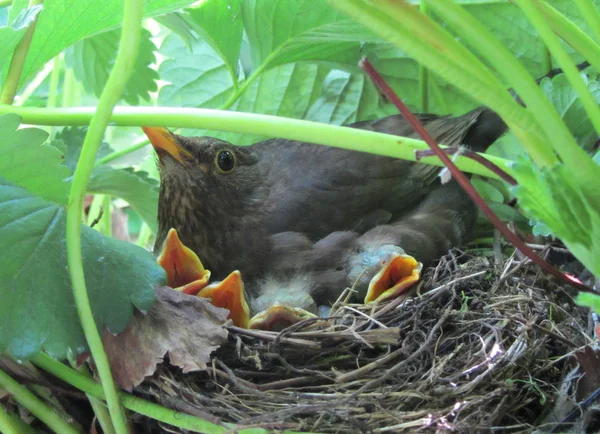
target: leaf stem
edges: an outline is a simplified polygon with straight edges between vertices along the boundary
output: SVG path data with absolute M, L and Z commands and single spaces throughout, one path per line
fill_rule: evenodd
M 73 434 L 80 432 L 64 420 L 27 388 L 19 383 L 2 370 L 0 370 L 0 387 L 5 390 L 19 403 L 54 431 L 58 433 Z
M 346 13 L 378 35 L 397 46 L 445 80 L 499 114 L 515 134 L 534 151 L 538 160 L 545 164 L 553 164 L 558 160 L 546 144 L 546 135 L 530 111 L 518 104 L 504 86 L 480 60 L 471 53 L 446 31 L 441 31 L 439 25 L 427 17 L 418 17 L 420 13 L 404 1 L 393 2 L 381 0 L 329 0 L 331 5 Z M 456 4 L 444 0 L 444 4 Z M 428 0 L 431 6 L 433 0 Z
M 204 433 L 221 433 L 230 432 L 231 423 L 224 427 L 187 414 L 172 410 L 121 391 L 119 396 L 125 408 L 140 414 L 182 429 Z M 44 353 L 39 353 L 32 360 L 34 364 L 80 390 L 99 399 L 105 399 L 103 390 L 100 384 L 59 362 Z M 267 434 L 268 430 L 255 428 L 253 429 L 241 429 L 235 432 L 242 434 Z
M 600 43 L 600 15 L 592 0 L 576 0 L 575 3 L 579 9 L 581 16 L 585 19 L 588 24 L 591 31 L 596 41 Z
M 38 13 L 25 32 L 22 38 L 16 46 L 4 84 L 0 98 L 0 103 L 5 104 L 12 104 L 13 101 L 18 89 L 22 71 L 33 36 L 39 15 Z M 30 0 L 28 7 L 33 7 L 42 4 L 44 0 Z
M 98 160 L 95 165 L 98 166 L 109 162 L 128 154 L 136 151 L 145 147 L 150 143 L 146 137 L 136 143 L 126 148 L 113 152 Z
M 597 134 L 600 135 L 600 110 L 598 106 L 574 63 L 551 29 L 542 12 L 536 5 L 541 4 L 538 0 L 514 0 L 534 27 L 560 66 L 579 97 L 585 109 L 587 115 L 592 123 Z M 548 100 L 543 98 L 552 109 L 545 112 L 548 117 L 543 124 L 549 134 L 551 144 L 566 166 L 583 177 L 589 179 L 592 175 L 582 162 L 589 158 L 585 151 L 579 146 L 556 111 Z M 550 129 L 553 123 L 558 121 L 562 124 L 560 129 Z M 560 134 L 563 126 L 566 130 L 567 135 Z M 540 112 L 538 119 L 542 125 L 542 113 Z M 529 106 L 528 100 L 523 98 L 524 102 Z M 530 107 L 535 110 L 533 103 Z M 537 90 L 541 93 L 540 89 L 536 86 Z
M 557 162 L 552 150 L 547 144 L 547 137 L 575 144 L 574 140 L 564 122 L 525 68 L 504 45 L 499 42 L 485 27 L 461 6 L 455 3 L 444 0 L 426 0 L 432 9 L 468 44 L 475 50 L 493 67 L 501 74 L 523 100 L 535 119 L 535 123 L 538 127 L 540 136 L 536 137 L 529 136 L 524 140 L 519 129 L 514 131 L 535 162 L 542 165 L 553 164 Z
M 81 223 L 84 197 L 97 152 L 114 106 L 122 95 L 126 84 L 133 71 L 140 45 L 144 0 L 124 0 L 123 25 L 119 49 L 115 63 L 100 98 L 94 115 L 91 120 L 73 178 L 68 207 L 66 237 L 68 262 L 75 302 L 83 330 L 95 363 L 104 391 L 110 415 L 116 432 L 120 434 L 126 434 L 128 430 L 127 422 L 119 401 L 107 356 L 104 350 L 99 332 L 94 319 L 86 286 L 82 257 L 81 234 Z
M 589 36 L 579 27 L 561 13 L 546 2 L 537 2 L 536 5 L 542 12 L 546 21 L 553 31 L 576 51 L 583 55 L 586 59 L 596 70 L 600 71 L 600 45 Z
M 418 78 L 419 82 L 419 93 L 420 105 L 422 112 L 427 113 L 429 110 L 429 81 L 430 75 L 428 70 L 423 64 L 419 64 Z M 421 1 L 420 4 L 420 10 L 422 14 L 427 15 L 429 14 L 429 8 L 426 2 Z
M 150 125 L 183 128 L 193 128 L 210 129 L 304 141 L 347 149 L 384 155 L 416 162 L 415 150 L 429 148 L 423 141 L 380 133 L 301 120 L 265 115 L 207 109 L 160 107 L 116 107 L 110 119 L 111 125 L 132 126 Z M 60 108 L 54 109 L 4 106 L 0 105 L 0 114 L 15 113 L 22 117 L 24 123 L 35 125 L 87 125 L 95 111 L 94 107 Z M 497 176 L 477 163 L 469 159 L 459 158 L 457 164 L 464 171 L 489 177 L 497 178 Z M 485 157 L 512 175 L 511 162 L 505 159 L 485 154 Z M 444 166 L 437 157 L 429 157 L 421 162 L 439 166 Z

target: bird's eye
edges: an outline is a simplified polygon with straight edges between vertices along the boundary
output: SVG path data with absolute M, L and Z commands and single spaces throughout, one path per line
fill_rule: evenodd
M 235 165 L 235 157 L 233 153 L 227 150 L 222 150 L 217 153 L 216 159 L 216 163 L 218 168 L 220 172 L 225 173 L 229 173 L 234 169 Z

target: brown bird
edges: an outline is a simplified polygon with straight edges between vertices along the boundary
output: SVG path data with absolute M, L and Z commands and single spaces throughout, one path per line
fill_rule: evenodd
M 175 228 L 185 244 L 195 252 L 217 280 L 225 279 L 232 270 L 240 270 L 251 296 L 256 299 L 265 294 L 261 288 L 274 286 L 256 284 L 267 279 L 280 282 L 308 275 L 310 284 L 300 285 L 319 303 L 327 303 L 367 267 L 372 271 L 363 275 L 363 288 L 381 267 L 381 261 L 403 249 L 426 264 L 466 239 L 474 221 L 475 207 L 454 182 L 442 187 L 437 179 L 439 168 L 392 158 L 289 140 L 272 139 L 246 147 L 237 147 L 225 141 L 208 137 L 187 138 L 158 127 L 144 127 L 145 131 L 158 154 L 161 183 L 159 202 L 159 229 L 154 251 L 161 248 L 170 228 Z M 464 144 L 475 150 L 484 150 L 505 131 L 506 126 L 494 112 L 479 108 L 457 118 L 420 115 L 420 119 L 438 142 L 452 146 Z M 378 120 L 357 123 L 349 126 L 415 138 L 414 131 L 399 114 Z
M 379 225 L 395 221 L 414 210 L 427 194 L 439 187 L 437 167 L 376 155 L 288 140 L 272 139 L 245 147 L 238 147 L 218 139 L 206 137 L 189 138 L 173 134 L 165 128 L 145 127 L 145 131 L 158 154 L 161 185 L 159 200 L 159 229 L 154 251 L 161 248 L 169 228 L 175 228 L 186 245 L 196 252 L 215 278 L 225 278 L 233 268 L 240 270 L 245 279 L 263 275 L 266 266 L 264 258 L 273 249 L 271 235 L 287 231 L 298 232 L 315 241 L 335 231 L 365 231 Z M 505 131 L 505 127 L 494 113 L 484 109 L 477 109 L 457 118 L 420 115 L 420 119 L 439 142 L 453 146 L 463 143 L 476 150 L 484 149 Z M 350 127 L 415 137 L 414 131 L 399 114 L 374 121 L 356 123 Z

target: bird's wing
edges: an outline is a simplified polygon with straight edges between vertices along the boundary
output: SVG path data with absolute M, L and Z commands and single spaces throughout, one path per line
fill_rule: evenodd
M 403 214 L 414 208 L 430 190 L 439 171 L 438 167 L 366 153 L 362 153 L 293 141 L 282 141 L 278 139 L 262 142 L 254 146 L 264 162 L 265 178 L 271 180 L 266 216 L 267 224 L 271 233 L 294 231 L 305 233 L 313 240 L 323 237 L 333 231 L 346 230 L 363 231 Z M 474 111 L 457 118 L 420 115 L 421 119 L 435 139 L 447 145 L 458 145 L 470 127 L 476 120 L 480 112 Z M 350 127 L 414 137 L 415 133 L 399 114 L 374 121 L 361 122 Z

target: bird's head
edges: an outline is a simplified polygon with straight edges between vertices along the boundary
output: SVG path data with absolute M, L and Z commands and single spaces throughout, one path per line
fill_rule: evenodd
M 235 146 L 228 142 L 219 139 L 208 137 L 186 137 L 175 134 L 163 127 L 142 127 L 148 137 L 158 156 L 158 163 L 161 180 L 164 188 L 172 193 L 177 190 L 180 195 L 188 194 L 192 195 L 208 204 L 212 202 L 211 198 L 216 200 L 233 203 L 239 197 L 248 196 L 251 189 L 259 183 L 260 176 L 254 167 L 258 161 L 256 154 L 249 148 Z

